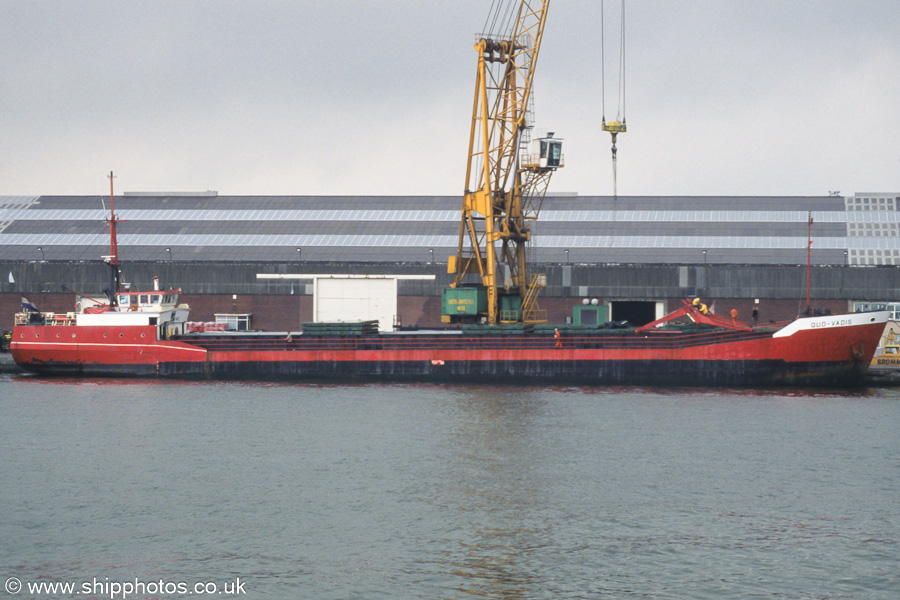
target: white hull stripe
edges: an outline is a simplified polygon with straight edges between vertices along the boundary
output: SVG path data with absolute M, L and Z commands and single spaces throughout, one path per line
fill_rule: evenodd
M 799 331 L 861 326 L 876 323 L 886 324 L 891 314 L 889 311 L 880 311 L 876 312 L 855 313 L 840 315 L 800 318 L 794 321 L 774 334 L 774 338 L 790 336 Z
M 128 344 L 98 343 L 64 342 L 39 342 L 13 341 L 11 344 L 18 346 L 80 346 L 109 347 L 120 348 L 125 347 L 148 348 L 162 348 L 180 351 L 186 351 L 206 353 L 207 349 L 167 345 L 145 344 Z

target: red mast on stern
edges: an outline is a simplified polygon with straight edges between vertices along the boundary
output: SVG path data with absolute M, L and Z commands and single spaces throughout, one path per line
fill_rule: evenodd
M 110 226 L 110 264 L 116 266 L 118 265 L 117 234 L 116 227 L 117 223 L 119 222 L 116 217 L 114 207 L 114 200 L 113 183 L 114 175 L 112 171 L 111 171 L 108 177 L 110 182 L 110 197 L 111 207 L 110 216 L 107 220 Z M 116 289 L 117 293 L 120 290 Z
M 110 187 L 110 217 L 106 219 L 110 227 L 110 255 L 107 261 L 111 269 L 110 289 L 107 291 L 110 302 L 110 306 L 117 306 L 117 295 L 120 290 L 120 277 L 117 240 L 117 224 L 121 221 L 117 218 L 114 207 L 114 200 L 113 183 L 114 175 L 112 170 L 109 175 Z
M 813 223 L 813 219 L 810 210 L 808 213 L 808 233 L 807 254 L 806 277 L 806 315 L 810 316 L 811 312 L 810 305 L 810 286 L 811 264 L 811 248 L 812 244 L 811 233 L 811 227 Z

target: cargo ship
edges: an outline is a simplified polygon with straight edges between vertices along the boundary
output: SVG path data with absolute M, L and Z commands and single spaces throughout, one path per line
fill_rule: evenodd
M 118 293 L 115 306 L 95 306 L 64 314 L 25 311 L 17 315 L 10 347 L 15 361 L 25 370 L 45 375 L 118 376 L 224 379 L 270 379 L 308 381 L 472 382 L 559 385 L 773 386 L 792 385 L 861 386 L 889 316 L 887 311 L 798 318 L 792 322 L 755 326 L 703 312 L 695 303 L 685 300 L 681 309 L 640 328 L 605 323 L 596 327 L 511 325 L 503 326 L 464 325 L 458 329 L 379 332 L 376 323 L 307 323 L 301 332 L 251 332 L 191 331 L 188 306 L 178 303 L 178 290 L 153 289 Z
M 515 294 L 491 289 L 483 285 L 462 285 L 445 290 L 444 306 L 447 328 L 430 330 L 379 331 L 378 322 L 306 323 L 299 332 L 226 331 L 189 321 L 189 306 L 179 303 L 180 289 L 162 289 L 157 277 L 146 290 L 133 289 L 121 280 L 116 229 L 118 222 L 110 172 L 110 254 L 102 258 L 110 268 L 109 286 L 102 295 L 89 296 L 78 292 L 74 311 L 65 313 L 41 312 L 23 298 L 23 311 L 16 314 L 9 351 L 22 369 L 44 375 L 324 381 L 377 381 L 575 385 L 764 386 L 802 385 L 861 386 L 891 312 L 887 311 L 802 317 L 789 322 L 755 325 L 714 314 L 699 298 L 683 300 L 680 309 L 637 328 L 621 322 L 568 325 L 526 321 L 526 315 L 538 312 Z

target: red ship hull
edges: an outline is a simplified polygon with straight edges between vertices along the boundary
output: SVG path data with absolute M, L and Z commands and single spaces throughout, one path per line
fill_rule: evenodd
M 557 384 L 706 385 L 747 386 L 786 385 L 861 385 L 887 320 L 886 312 L 800 319 L 784 327 L 742 331 L 723 329 L 689 333 L 665 331 L 598 333 L 562 337 L 560 349 L 551 335 L 518 336 L 498 334 L 474 336 L 440 333 L 393 333 L 361 336 L 213 335 L 187 335 L 171 340 L 157 340 L 155 326 L 93 326 L 17 325 L 10 348 L 17 363 L 27 370 L 45 374 L 115 375 L 236 379 L 355 380 L 541 383 Z

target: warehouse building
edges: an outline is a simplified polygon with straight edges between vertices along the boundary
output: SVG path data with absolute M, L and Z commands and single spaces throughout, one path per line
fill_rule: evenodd
M 900 193 L 857 193 L 852 196 L 774 197 L 618 197 L 551 195 L 545 199 L 530 251 L 532 272 L 548 274 L 541 305 L 556 322 L 571 316 L 573 305 L 588 299 L 608 307 L 607 317 L 641 322 L 675 307 L 681 298 L 699 295 L 737 309 L 746 317 L 755 308 L 763 318 L 788 319 L 806 307 L 808 249 L 810 299 L 817 310 L 837 312 L 888 305 L 900 312 Z M 440 292 L 450 281 L 445 265 L 459 243 L 460 196 L 372 197 L 322 196 L 221 196 L 215 193 L 134 193 L 115 198 L 119 227 L 119 255 L 125 280 L 144 288 L 158 275 L 164 286 L 181 288 L 197 319 L 224 318 L 252 328 L 290 330 L 313 318 L 314 275 L 399 275 L 396 319 L 401 325 L 439 326 Z M 108 285 L 108 270 L 100 259 L 109 253 L 109 197 L 98 196 L 0 196 L 0 320 L 10 323 L 24 293 L 44 310 L 60 310 L 72 303 L 70 289 L 94 295 Z

